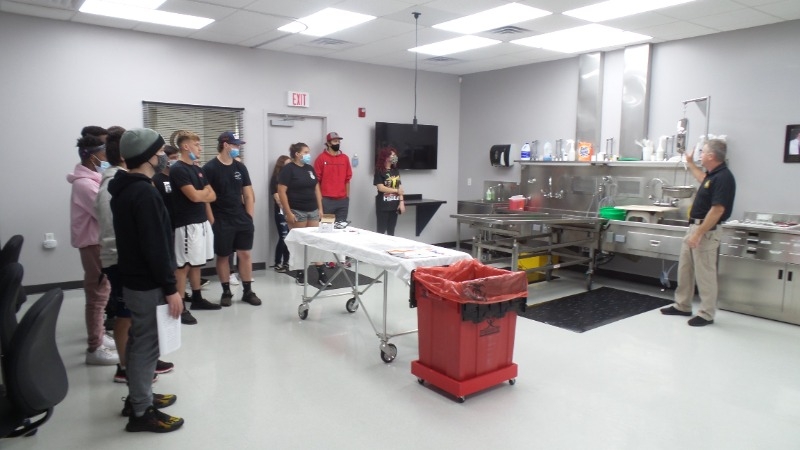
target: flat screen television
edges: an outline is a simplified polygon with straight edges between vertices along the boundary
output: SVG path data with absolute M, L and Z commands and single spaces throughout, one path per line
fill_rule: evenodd
M 438 126 L 418 124 L 415 132 L 412 124 L 407 124 L 376 122 L 375 127 L 375 159 L 382 148 L 388 145 L 394 147 L 398 153 L 398 170 L 430 170 L 437 169 L 438 135 Z

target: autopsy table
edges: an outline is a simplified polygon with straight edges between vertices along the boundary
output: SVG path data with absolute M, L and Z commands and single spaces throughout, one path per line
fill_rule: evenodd
M 380 341 L 381 359 L 386 363 L 393 361 L 397 354 L 396 346 L 388 342 L 391 338 L 416 332 L 416 329 L 392 334 L 387 332 L 388 274 L 392 274 L 406 283 L 410 283 L 412 271 L 419 267 L 424 267 L 448 265 L 464 259 L 472 259 L 469 254 L 456 250 L 439 247 L 395 236 L 390 236 L 352 227 L 322 231 L 317 227 L 291 229 L 285 240 L 290 251 L 290 268 L 307 271 L 310 262 L 331 261 L 331 254 L 338 267 L 327 284 L 312 296 L 308 296 L 308 284 L 304 284 L 302 302 L 298 307 L 298 315 L 303 321 L 307 318 L 310 305 L 315 299 L 335 296 L 352 295 L 345 305 L 347 311 L 354 314 L 360 307 Z M 383 282 L 382 323 L 379 330 L 360 297 L 381 278 Z M 380 270 L 379 275 L 359 292 L 359 263 L 364 263 L 374 266 Z M 341 276 L 345 277 L 350 289 L 342 293 L 323 293 L 332 281 Z M 355 276 L 351 281 L 344 262 L 350 263 L 354 270 Z M 304 279 L 308 280 L 307 273 Z

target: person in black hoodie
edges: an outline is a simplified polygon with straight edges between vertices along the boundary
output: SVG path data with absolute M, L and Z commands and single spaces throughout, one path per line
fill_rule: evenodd
M 152 380 L 159 354 L 156 307 L 166 300 L 171 317 L 179 318 L 183 309 L 182 297 L 177 292 L 174 273 L 176 266 L 169 214 L 160 195 L 152 183 L 151 177 L 162 170 L 166 164 L 167 158 L 163 150 L 164 139 L 152 129 L 133 129 L 125 132 L 120 141 L 120 151 L 129 171 L 119 171 L 109 183 L 114 229 L 117 241 L 118 263 L 126 304 L 131 313 L 132 324 L 127 349 L 127 371 L 129 392 L 122 415 L 130 415 L 126 431 L 168 432 L 176 430 L 184 424 L 183 419 L 165 414 L 157 410 L 175 403 L 177 396 L 152 394 Z

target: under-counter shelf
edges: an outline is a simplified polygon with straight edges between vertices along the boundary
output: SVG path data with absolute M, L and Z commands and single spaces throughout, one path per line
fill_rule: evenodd
M 620 167 L 635 167 L 658 168 L 667 168 L 682 167 L 684 162 L 666 161 L 659 162 L 649 161 L 538 161 L 516 160 L 512 162 L 518 163 L 523 166 L 529 165 L 536 166 L 597 166 Z

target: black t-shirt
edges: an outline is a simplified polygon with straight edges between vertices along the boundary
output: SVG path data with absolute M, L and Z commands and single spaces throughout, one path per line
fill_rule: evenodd
M 154 184 L 161 196 L 169 214 L 171 228 L 175 227 L 171 225 L 174 223 L 174 209 L 172 197 L 172 190 L 168 175 L 161 172 L 154 175 L 152 178 Z
M 171 167 L 169 178 L 172 191 L 174 213 L 173 226 L 176 228 L 191 224 L 202 223 L 208 220 L 204 202 L 193 202 L 180 190 L 184 186 L 191 186 L 198 190 L 202 190 L 208 183 L 202 169 L 195 165 L 191 165 L 180 161 Z
M 377 185 L 381 184 L 392 189 L 398 189 L 401 184 L 399 169 L 393 168 L 389 170 L 375 173 L 373 181 L 373 185 Z M 393 211 L 398 209 L 400 201 L 400 195 L 393 193 L 383 193 L 379 191 L 376 196 L 376 211 Z
M 217 201 L 210 203 L 215 218 L 228 219 L 241 219 L 247 216 L 243 201 L 243 187 L 252 185 L 248 171 L 244 164 L 235 160 L 229 165 L 225 165 L 217 158 L 213 158 L 203 166 L 203 170 L 209 183 L 215 191 Z
M 733 175 L 724 162 L 706 175 L 699 188 L 696 195 L 690 211 L 690 217 L 693 219 L 703 219 L 714 204 L 724 206 L 725 210 L 719 222 L 725 221 L 730 217 L 734 201 L 736 187 L 735 180 Z
M 299 166 L 294 163 L 288 163 L 280 172 L 278 178 L 278 184 L 287 186 L 286 194 L 290 208 L 295 210 L 307 212 L 317 210 L 318 208 L 316 193 L 316 188 L 318 181 L 314 170 L 312 164 L 306 164 Z

